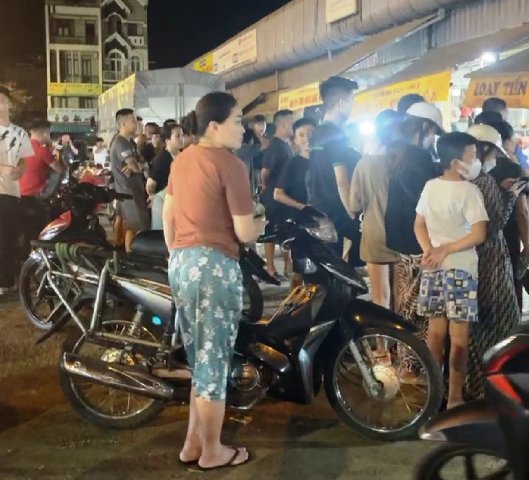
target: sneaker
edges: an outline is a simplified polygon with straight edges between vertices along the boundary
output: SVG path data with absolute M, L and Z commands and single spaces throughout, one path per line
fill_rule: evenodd
M 278 281 L 281 283 L 287 281 L 287 277 L 286 279 L 284 276 L 277 272 L 275 272 L 272 276 Z

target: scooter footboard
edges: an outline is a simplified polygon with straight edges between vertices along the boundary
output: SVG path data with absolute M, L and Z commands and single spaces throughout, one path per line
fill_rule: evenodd
M 484 399 L 465 404 L 443 412 L 433 418 L 419 430 L 419 435 L 423 440 L 444 441 L 453 443 L 466 444 L 492 452 L 503 458 L 507 458 L 507 447 L 505 438 L 498 424 L 498 418 L 497 414 Z

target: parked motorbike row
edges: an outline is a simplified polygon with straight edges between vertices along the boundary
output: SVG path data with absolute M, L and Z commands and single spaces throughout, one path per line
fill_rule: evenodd
M 486 362 L 488 401 L 474 402 L 437 415 L 443 398 L 442 375 L 425 345 L 416 338 L 414 328 L 394 313 L 358 298 L 369 290 L 362 277 L 328 248 L 337 239 L 333 224 L 316 211 L 307 207 L 296 219 L 288 220 L 260 242 L 275 242 L 291 252 L 295 272 L 303 275 L 303 285 L 292 291 L 269 318 L 262 318 L 263 300 L 257 280 L 278 283 L 265 272 L 263 260 L 252 250 L 242 248 L 240 261 L 246 298 L 228 384 L 228 406 L 247 411 L 265 397 L 309 405 L 323 386 L 331 407 L 344 422 L 362 435 L 381 440 L 396 440 L 420 434 L 423 439 L 452 442 L 436 449 L 422 461 L 416 472 L 416 479 L 441 479 L 445 468 L 456 457 L 463 457 L 467 478 L 499 478 L 528 478 L 523 456 L 529 426 L 525 414 L 528 386 L 526 377 L 529 341 L 529 330 L 518 332 L 490 352 Z M 128 197 L 99 186 L 83 183 L 72 187 L 68 204 L 70 208 L 43 230 L 20 274 L 20 298 L 30 321 L 44 331 L 39 344 L 72 323 L 77 327 L 65 340 L 59 362 L 60 381 L 65 396 L 79 415 L 98 425 L 111 428 L 134 428 L 152 419 L 167 406 L 188 402 L 191 375 L 175 323 L 176 313 L 167 279 L 167 251 L 161 230 L 138 233 L 128 254 L 111 247 L 97 217 L 97 206 Z M 500 458 L 491 476 L 478 477 L 479 455 Z M 417 377 L 402 376 L 401 362 L 404 358 L 416 366 Z

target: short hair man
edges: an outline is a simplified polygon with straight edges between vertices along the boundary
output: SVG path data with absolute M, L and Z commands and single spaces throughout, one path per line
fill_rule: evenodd
M 47 120 L 39 119 L 33 122 L 30 128 L 31 143 L 35 154 L 27 159 L 26 164 L 26 169 L 20 180 L 20 188 L 22 196 L 38 197 L 46 197 L 53 192 L 53 187 L 57 187 L 57 182 L 51 182 L 55 184 L 50 191 L 46 188 L 52 172 L 55 172 L 57 180 L 64 173 L 65 169 L 63 162 L 58 158 L 54 157 L 50 148 L 51 141 L 50 134 L 50 124 Z
M 136 145 L 133 139 L 137 126 L 136 118 L 132 109 L 121 109 L 116 114 L 116 121 L 119 132 L 113 140 L 110 150 L 111 169 L 114 177 L 116 192 L 132 195 L 133 199 L 121 201 L 121 214 L 123 218 L 125 234 L 125 251 L 130 251 L 133 237 L 139 231 L 148 229 L 150 224 L 144 189 L 142 169 L 139 164 L 139 157 Z
M 280 110 L 274 116 L 274 122 L 276 129 L 274 137 L 270 141 L 268 146 L 263 152 L 263 158 L 261 174 L 262 187 L 263 189 L 262 200 L 266 210 L 267 229 L 271 229 L 278 223 L 282 221 L 284 208 L 274 200 L 274 191 L 285 164 L 294 156 L 290 142 L 293 135 L 293 112 L 290 110 Z M 275 266 L 275 244 L 265 244 L 265 254 L 268 272 L 273 276 L 280 281 L 287 279 L 278 273 Z M 284 254 L 285 266 L 285 276 L 289 273 L 291 262 L 288 252 Z
M 421 95 L 415 93 L 411 93 L 403 96 L 399 100 L 397 106 L 397 112 L 403 115 L 407 112 L 410 107 L 415 104 L 418 103 L 426 102 L 425 98 Z
M 105 146 L 103 138 L 97 136 L 95 144 L 92 151 L 94 164 L 101 167 L 105 166 L 108 160 L 109 152 L 108 148 Z
M 308 203 L 330 217 L 337 229 L 341 240 L 335 245 L 336 252 L 341 256 L 343 252 L 343 239 L 347 238 L 359 244 L 359 223 L 358 219 L 353 220 L 353 214 L 349 213 L 350 184 L 353 171 L 360 156 L 355 150 L 350 147 L 350 141 L 343 129 L 352 111 L 354 91 L 358 88 L 356 82 L 340 77 L 331 77 L 320 85 L 320 94 L 322 98 L 325 112 L 323 121 L 316 129 L 311 139 L 311 145 L 309 171 L 307 175 L 307 181 Z
M 19 203 L 20 189 L 19 181 L 25 171 L 27 159 L 35 154 L 27 133 L 20 127 L 12 123 L 10 119 L 10 110 L 12 103 L 12 97 L 10 91 L 5 87 L 0 86 L 0 295 L 7 293 L 15 286 L 16 264 L 18 260 L 14 254 L 18 240 L 21 211 Z
M 482 108 L 483 112 L 494 112 L 499 113 L 502 117 L 502 119 L 506 121 L 508 118 L 508 107 L 506 101 L 500 98 L 496 97 L 492 97 L 487 99 L 483 102 Z

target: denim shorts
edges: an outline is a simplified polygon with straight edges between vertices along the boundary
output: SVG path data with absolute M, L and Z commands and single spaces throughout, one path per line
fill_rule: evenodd
M 203 247 L 184 248 L 171 251 L 169 263 L 169 279 L 177 309 L 176 320 L 182 339 L 190 367 L 193 371 L 193 384 L 199 397 L 212 401 L 221 401 L 226 399 L 227 381 L 242 309 L 242 276 L 238 262 L 211 248 Z
M 454 269 L 449 270 L 429 271 L 422 271 L 419 297 L 418 314 L 429 318 L 438 317 L 443 317 L 449 320 L 474 322 L 478 320 L 478 302 L 477 297 L 478 281 L 472 275 L 465 271 Z

